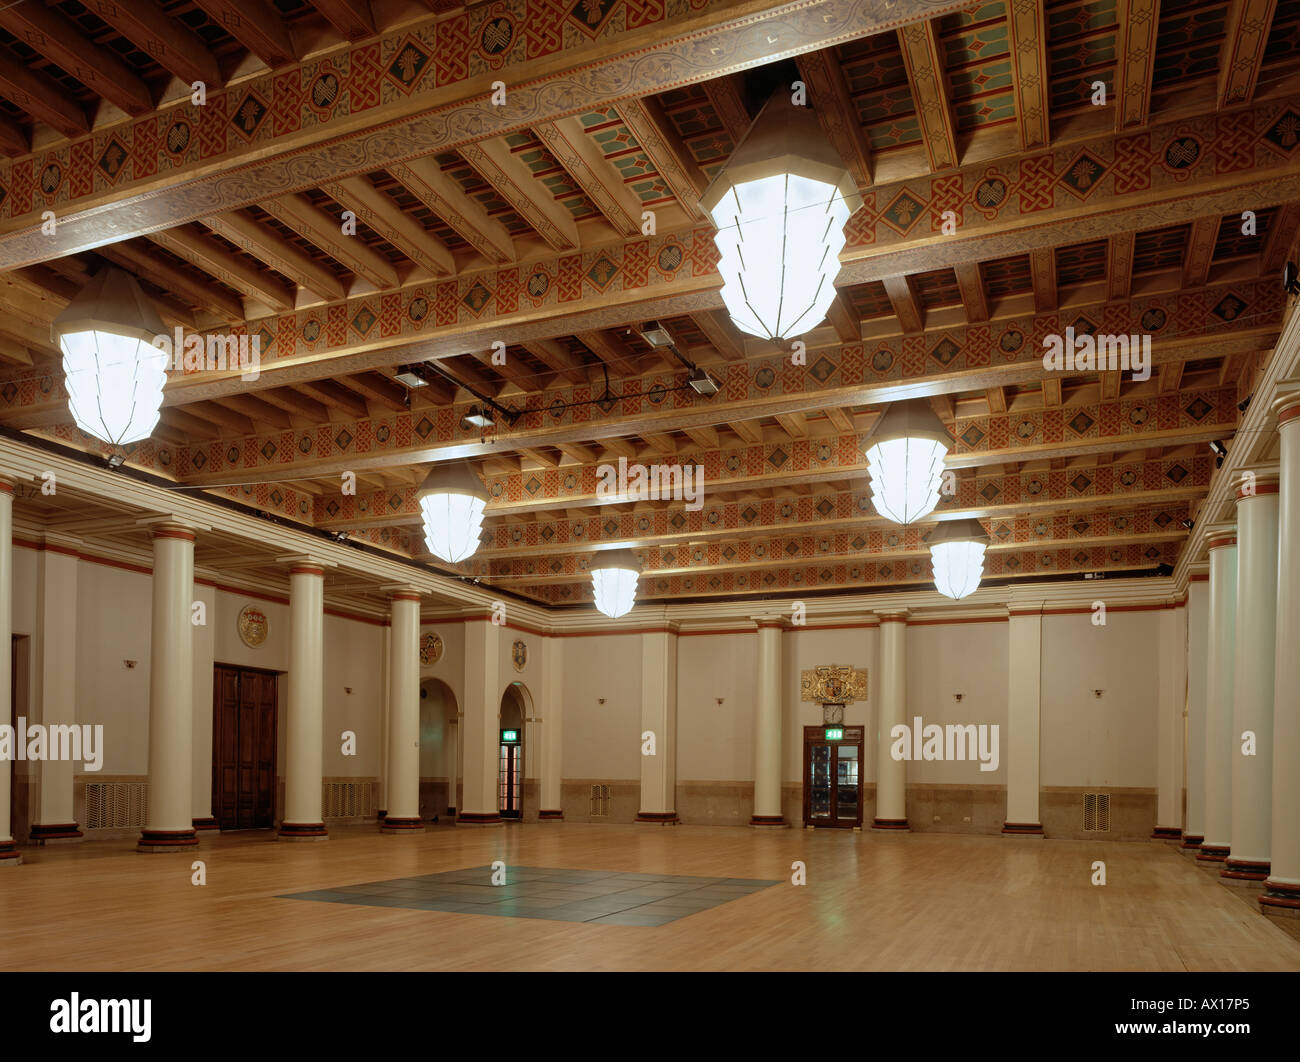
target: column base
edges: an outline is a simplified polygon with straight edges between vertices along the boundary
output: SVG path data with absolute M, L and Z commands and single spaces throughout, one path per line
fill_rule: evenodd
M 782 815 L 763 815 L 753 814 L 750 819 L 749 826 L 757 828 L 787 828 L 788 824 Z
M 198 839 L 193 828 L 185 830 L 143 830 L 137 846 L 138 851 L 148 853 L 180 852 L 198 847 Z
M 459 814 L 455 821 L 456 826 L 485 827 L 496 827 L 505 826 L 499 812 L 464 812 Z
M 1189 834 L 1184 833 L 1182 836 L 1182 849 L 1185 851 L 1199 851 L 1204 840 L 1203 835 Z
M 1166 827 L 1156 825 L 1150 839 L 1157 840 L 1167 840 L 1182 841 L 1182 832 L 1180 828 L 1174 827 Z
M 379 810 L 377 813 L 377 819 L 382 822 L 386 818 L 387 814 L 387 810 Z
M 277 840 L 311 842 L 328 840 L 328 831 L 322 822 L 310 823 L 286 823 L 282 822 L 277 833 Z
M 910 825 L 906 818 L 899 819 L 881 818 L 878 817 L 873 819 L 871 828 L 874 830 L 884 831 L 888 830 L 893 831 L 905 831 L 910 832 Z
M 1045 837 L 1044 831 L 1041 823 L 1004 822 L 1001 833 L 1010 836 L 1028 836 Z
M 196 832 L 206 832 L 219 831 L 219 824 L 214 817 L 206 817 L 193 819 L 192 824 Z
M 11 867 L 16 867 L 22 865 L 22 856 L 16 846 L 16 842 L 12 840 L 0 841 L 0 868 Z
M 47 844 L 68 843 L 83 840 L 84 836 L 76 822 L 59 824 L 33 824 L 30 831 L 29 840 L 34 845 L 43 846 Z
M 423 821 L 418 817 L 406 817 L 386 816 L 381 823 L 380 833 L 403 834 L 423 831 L 425 827 Z
M 538 811 L 538 821 L 563 821 L 563 810 L 548 810 L 544 809 Z
M 670 824 L 677 825 L 680 821 L 675 811 L 657 812 L 651 812 L 639 811 L 635 820 L 637 823 L 642 823 L 666 825 Z
M 1198 861 L 1222 863 L 1227 857 L 1230 851 L 1230 846 L 1213 845 L 1209 845 L 1202 843 L 1200 847 L 1200 851 L 1197 857 Z
M 453 821 L 457 814 L 457 808 L 453 806 L 446 809 L 446 813 Z
M 1271 869 L 1270 861 L 1253 861 L 1233 859 L 1229 856 L 1224 862 L 1224 868 L 1220 874 L 1224 884 L 1251 887 L 1263 887 Z
M 1267 879 L 1264 884 L 1264 893 L 1258 899 L 1263 912 L 1270 916 L 1300 919 L 1300 884 L 1276 882 Z

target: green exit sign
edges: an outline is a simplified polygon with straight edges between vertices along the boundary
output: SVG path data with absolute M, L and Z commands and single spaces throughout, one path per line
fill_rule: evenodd
M 844 732 L 842 728 L 825 728 L 824 731 L 825 740 L 842 740 Z
M 509 729 L 509 730 L 502 730 L 502 741 L 508 743 L 518 741 L 518 730 Z

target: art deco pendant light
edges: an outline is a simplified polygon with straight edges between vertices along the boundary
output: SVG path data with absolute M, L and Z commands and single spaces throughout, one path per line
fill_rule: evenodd
M 706 190 L 700 202 L 718 229 L 715 240 L 720 255 L 719 270 L 725 282 L 721 293 L 731 320 L 744 332 L 770 340 L 794 337 L 820 324 L 835 294 L 833 282 L 840 269 L 839 254 L 845 244 L 844 224 L 862 204 L 855 181 L 834 148 L 824 139 L 814 111 L 794 103 L 787 88 L 771 96 L 723 169 Z
M 163 322 L 133 276 L 117 267 L 106 266 L 97 273 L 54 320 L 52 332 L 61 350 L 70 411 L 77 426 L 87 434 L 113 445 L 125 445 L 148 437 L 158 422 L 169 356 L 152 342 L 165 331 Z
M 426 542 L 431 553 L 445 561 L 455 563 L 470 557 L 478 548 L 484 513 L 489 493 L 466 459 L 434 465 L 416 492 L 423 519 Z
M 971 594 L 978 588 L 982 577 L 987 535 L 979 521 L 974 519 L 941 522 L 931 533 L 928 540 L 931 556 L 936 589 L 949 598 L 959 600 Z
M 892 404 L 877 426 L 866 453 L 873 503 L 879 514 L 896 523 L 907 524 L 925 518 L 938 504 L 944 459 L 952 441 L 943 423 L 922 398 Z
M 621 549 L 600 553 L 590 566 L 596 606 L 598 610 L 611 619 L 617 619 L 629 612 L 634 604 L 641 563 L 631 550 Z

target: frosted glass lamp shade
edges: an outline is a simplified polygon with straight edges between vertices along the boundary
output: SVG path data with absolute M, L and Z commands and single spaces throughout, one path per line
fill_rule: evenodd
M 941 523 L 930 536 L 930 549 L 936 590 L 955 601 L 967 597 L 977 589 L 981 581 L 986 547 L 986 533 L 978 521 L 972 519 Z
M 485 508 L 489 494 L 467 461 L 455 461 L 434 466 L 416 492 L 422 516 L 427 547 L 432 554 L 449 563 L 457 563 L 474 554 L 478 548 Z
M 950 445 L 950 438 L 943 424 L 924 400 L 912 400 L 893 405 L 881 420 L 866 451 L 873 504 L 880 515 L 898 524 L 910 524 L 930 514 L 938 504 L 943 471 L 943 463 Z
M 595 603 L 598 610 L 611 619 L 617 619 L 629 612 L 635 603 L 637 584 L 641 568 L 640 562 L 630 550 L 615 550 L 600 554 L 591 566 Z
M 82 431 L 111 445 L 126 445 L 148 437 L 158 422 L 169 359 L 168 353 L 153 343 L 164 331 L 163 323 L 132 275 L 114 267 L 106 267 L 94 276 L 53 322 L 53 334 L 61 350 L 65 384 L 71 416 Z

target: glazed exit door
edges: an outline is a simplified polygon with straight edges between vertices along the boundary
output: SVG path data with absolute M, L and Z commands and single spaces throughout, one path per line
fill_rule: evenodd
M 214 668 L 212 806 L 213 814 L 222 830 L 271 828 L 274 824 L 277 673 L 217 664 Z
M 499 814 L 504 819 L 520 819 L 522 810 L 522 748 L 519 737 L 520 731 L 516 729 L 501 729 L 499 779 Z
M 818 727 L 805 727 L 804 756 L 804 825 L 818 827 L 852 828 L 861 826 L 863 810 L 861 767 L 864 731 L 862 727 Z

